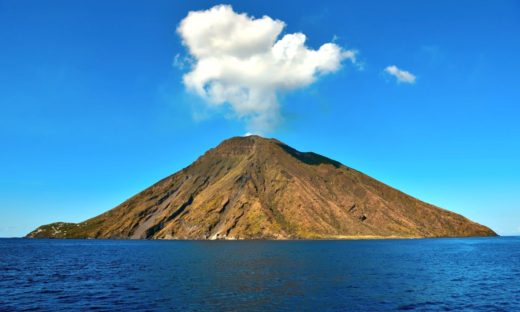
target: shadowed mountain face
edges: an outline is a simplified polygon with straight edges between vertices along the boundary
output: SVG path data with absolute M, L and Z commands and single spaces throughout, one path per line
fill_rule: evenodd
M 348 167 L 318 154 L 300 152 L 276 140 L 250 136 L 227 139 L 216 148 L 211 149 L 189 166 L 162 180 L 111 210 L 91 219 L 77 224 L 60 222 L 42 226 L 26 236 L 30 237 L 81 238 L 183 239 L 293 239 L 405 237 L 440 237 L 495 236 L 493 231 L 456 214 L 422 202 Z

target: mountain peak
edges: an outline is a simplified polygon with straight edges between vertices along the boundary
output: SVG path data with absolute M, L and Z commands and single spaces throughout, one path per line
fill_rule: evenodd
M 338 167 L 342 166 L 341 163 L 321 155 L 311 152 L 301 152 L 274 138 L 266 138 L 256 135 L 252 135 L 248 136 L 241 136 L 235 137 L 225 140 L 214 149 L 213 150 L 225 152 L 226 151 L 230 151 L 235 154 L 238 152 L 270 153 L 271 157 L 275 158 L 276 156 L 280 157 L 280 153 L 284 153 L 289 155 L 293 158 L 297 160 L 310 165 L 329 164 Z
M 281 142 L 273 138 L 267 138 L 257 135 L 250 135 L 246 136 L 238 136 L 232 137 L 221 142 L 216 148 L 223 147 L 227 147 L 252 146 L 258 144 L 276 144 Z
M 28 237 L 185 239 L 261 239 L 331 238 L 439 237 L 452 236 L 492 236 L 494 232 L 459 215 L 420 201 L 327 157 L 311 152 L 301 152 L 275 139 L 252 136 L 228 138 L 216 147 L 208 151 L 188 167 L 160 181 L 111 210 L 78 224 L 58 223 L 43 226 L 28 234 Z

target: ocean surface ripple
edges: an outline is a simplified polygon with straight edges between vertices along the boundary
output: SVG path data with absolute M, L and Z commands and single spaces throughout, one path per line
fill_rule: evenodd
M 520 311 L 520 238 L 516 237 L 490 238 L 346 241 L 160 241 L 0 239 L 0 311 L 80 311 L 84 310 L 119 311 L 357 311 L 415 310 L 420 311 Z

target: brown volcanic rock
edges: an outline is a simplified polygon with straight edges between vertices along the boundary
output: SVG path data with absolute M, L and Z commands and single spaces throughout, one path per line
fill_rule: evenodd
M 266 239 L 416 237 L 441 237 L 496 236 L 492 230 L 456 214 L 420 201 L 342 164 L 314 153 L 302 153 L 274 139 L 267 139 L 256 136 L 230 138 L 215 148 L 208 151 L 191 165 L 162 180 L 111 210 L 79 224 L 55 223 L 40 227 L 26 236 L 31 237 L 82 238 L 182 239 Z

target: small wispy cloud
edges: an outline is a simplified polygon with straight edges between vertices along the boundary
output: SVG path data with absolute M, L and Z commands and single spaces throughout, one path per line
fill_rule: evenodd
M 190 12 L 181 22 L 177 31 L 189 53 L 190 69 L 183 77 L 183 82 L 186 88 L 204 99 L 209 106 L 219 106 L 228 104 L 236 117 L 246 121 L 248 131 L 252 133 L 260 133 L 272 131 L 282 120 L 278 98 L 280 93 L 312 85 L 320 76 L 338 71 L 345 59 L 356 65 L 356 51 L 345 49 L 333 42 L 325 43 L 315 50 L 305 46 L 306 36 L 302 33 L 287 33 L 280 37 L 285 26 L 285 22 L 266 16 L 256 18 L 235 12 L 230 5 L 217 5 L 207 10 Z M 173 61 L 177 67 L 183 68 L 189 64 L 179 56 Z
M 401 69 L 394 65 L 393 65 L 386 67 L 384 71 L 388 74 L 395 77 L 398 83 L 405 83 L 414 84 L 416 81 L 416 76 L 411 73 L 411 72 L 404 70 Z

